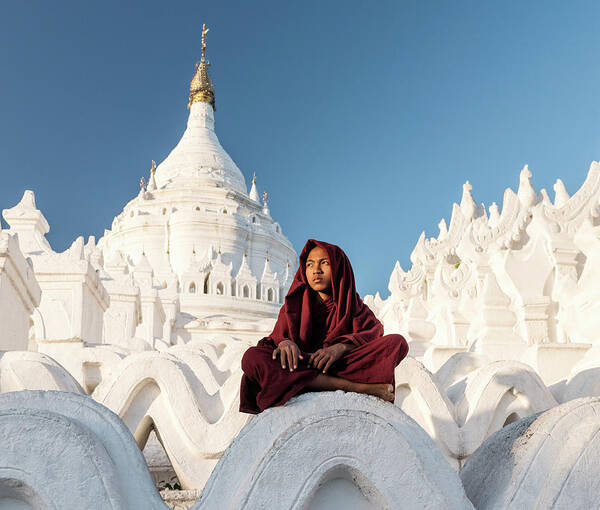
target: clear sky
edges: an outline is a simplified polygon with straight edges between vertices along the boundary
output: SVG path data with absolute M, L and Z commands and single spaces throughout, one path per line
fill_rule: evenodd
M 209 25 L 207 54 L 216 91 L 218 138 L 248 179 L 256 170 L 260 192 L 269 190 L 271 214 L 299 252 L 307 238 L 314 237 L 342 245 L 354 265 L 359 293 L 387 292 L 388 280 L 396 259 L 408 270 L 410 253 L 423 229 L 428 237 L 437 236 L 439 219 L 449 220 L 452 203 L 460 201 L 463 181 L 470 180 L 476 202 L 501 202 L 505 187 L 517 188 L 520 168 L 528 162 L 536 189 L 547 188 L 553 198 L 552 185 L 560 176 L 571 194 L 582 185 L 591 161 L 600 158 L 600 72 L 599 1 L 546 2 L 292 1 L 97 2 L 28 0 L 0 2 L 0 208 L 13 207 L 27 188 L 35 191 L 37 202 L 52 227 L 48 237 L 54 249 L 62 252 L 79 235 L 99 237 L 138 189 L 139 177 L 147 175 L 151 160 L 162 161 L 179 140 L 187 120 L 188 87 L 200 54 L 201 23 Z

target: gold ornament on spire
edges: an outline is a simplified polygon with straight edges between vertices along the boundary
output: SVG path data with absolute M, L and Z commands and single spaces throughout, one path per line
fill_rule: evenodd
M 153 159 L 152 161 L 152 165 L 150 171 L 151 175 L 155 173 L 156 167 L 156 163 Z
M 196 66 L 196 72 L 190 84 L 190 95 L 188 109 L 191 108 L 191 105 L 196 102 L 203 102 L 211 104 L 214 110 L 216 110 L 215 106 L 214 87 L 208 73 L 208 68 L 211 64 L 206 61 L 205 55 L 206 45 L 206 34 L 210 31 L 203 23 L 202 30 L 201 60 Z

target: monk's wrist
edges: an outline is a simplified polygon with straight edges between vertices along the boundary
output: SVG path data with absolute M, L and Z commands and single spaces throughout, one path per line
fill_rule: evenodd
M 344 343 L 337 343 L 339 344 L 334 344 L 335 348 L 342 354 L 346 354 L 346 353 L 351 351 L 352 349 L 352 345 Z

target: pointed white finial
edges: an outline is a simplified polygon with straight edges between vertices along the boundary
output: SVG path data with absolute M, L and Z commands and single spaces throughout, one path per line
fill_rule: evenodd
M 472 219 L 475 215 L 477 207 L 471 193 L 472 186 L 468 180 L 463 184 L 463 192 L 460 207 L 464 216 L 468 219 Z
M 264 191 L 263 196 L 263 212 L 265 215 L 269 215 L 270 213 L 270 211 L 268 205 L 268 192 L 266 191 Z
M 533 206 L 537 199 L 537 194 L 532 186 L 530 181 L 532 174 L 527 164 L 523 168 L 520 173 L 520 181 L 519 188 L 517 194 L 521 202 L 527 207 Z
M 570 197 L 562 180 L 559 177 L 556 181 L 553 187 L 555 194 L 554 206 L 558 208 L 563 206 L 569 199 Z
M 252 184 L 251 189 L 249 195 L 250 199 L 251 199 L 257 202 L 260 202 L 259 194 L 258 193 L 256 183 L 256 174 L 255 172 L 253 173 Z
M 150 177 L 148 181 L 148 184 L 146 188 L 147 191 L 155 191 L 157 188 L 155 177 L 156 164 L 154 160 L 152 160 L 152 165 L 150 171 Z
M 489 207 L 489 217 L 488 224 L 491 226 L 496 226 L 500 218 L 500 213 L 499 208 L 496 202 L 493 202 Z
M 447 237 L 448 233 L 448 230 L 446 222 L 444 218 L 442 218 L 440 222 L 438 224 L 439 232 L 438 239 L 441 240 Z

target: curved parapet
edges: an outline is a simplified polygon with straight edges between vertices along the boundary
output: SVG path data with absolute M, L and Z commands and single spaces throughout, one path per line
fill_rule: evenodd
M 560 396 L 562 401 L 565 402 L 582 397 L 587 397 L 600 396 L 600 367 L 595 366 L 579 371 L 566 380 Z
M 0 351 L 0 393 L 25 390 L 54 390 L 84 394 L 84 391 L 79 384 L 64 367 L 48 356 L 37 352 L 21 351 Z
M 131 435 L 116 415 L 87 396 L 72 393 L 49 391 L 21 391 L 0 395 L 0 436 L 10 438 L 10 446 L 0 449 L 0 507 L 20 508 L 28 505 L 33 508 L 54 509 L 68 508 L 141 510 L 152 509 L 167 509 L 154 486 L 143 457 Z
M 220 460 L 198 501 L 191 509 L 198 510 L 219 508 L 224 510 L 266 508 L 286 509 L 339 507 L 342 503 L 349 508 L 473 509 L 465 495 L 457 475 L 424 431 L 399 409 L 374 397 L 340 392 L 323 392 L 298 396 L 281 408 L 270 409 L 260 414 L 240 433 Z
M 206 354 L 199 345 L 185 349 L 174 349 L 168 352 L 146 352 L 129 356 L 113 369 L 113 376 L 102 382 L 93 393 L 94 398 L 119 415 L 134 436 L 140 448 L 144 447 L 150 432 L 154 428 L 183 488 L 192 489 L 202 488 L 218 459 L 251 417 L 238 411 L 241 369 L 222 370 L 214 353 Z M 239 361 L 229 366 L 239 367 Z
M 459 461 L 471 455 L 488 436 L 505 425 L 525 416 L 556 406 L 557 402 L 532 367 L 516 361 L 500 361 L 480 366 L 470 353 L 454 355 L 436 374 L 432 374 L 420 362 L 408 357 L 396 368 L 396 405 L 419 423 L 437 442 L 448 458 Z M 452 371 L 460 371 L 461 378 L 452 377 Z M 465 372 L 470 365 L 475 369 L 471 372 Z M 459 362 L 464 357 L 464 363 Z
M 472 455 L 460 474 L 467 494 L 477 509 L 482 510 L 553 509 L 585 510 L 598 507 L 598 494 L 600 490 L 600 398 L 583 398 L 568 402 L 536 416 L 527 417 L 494 434 Z

